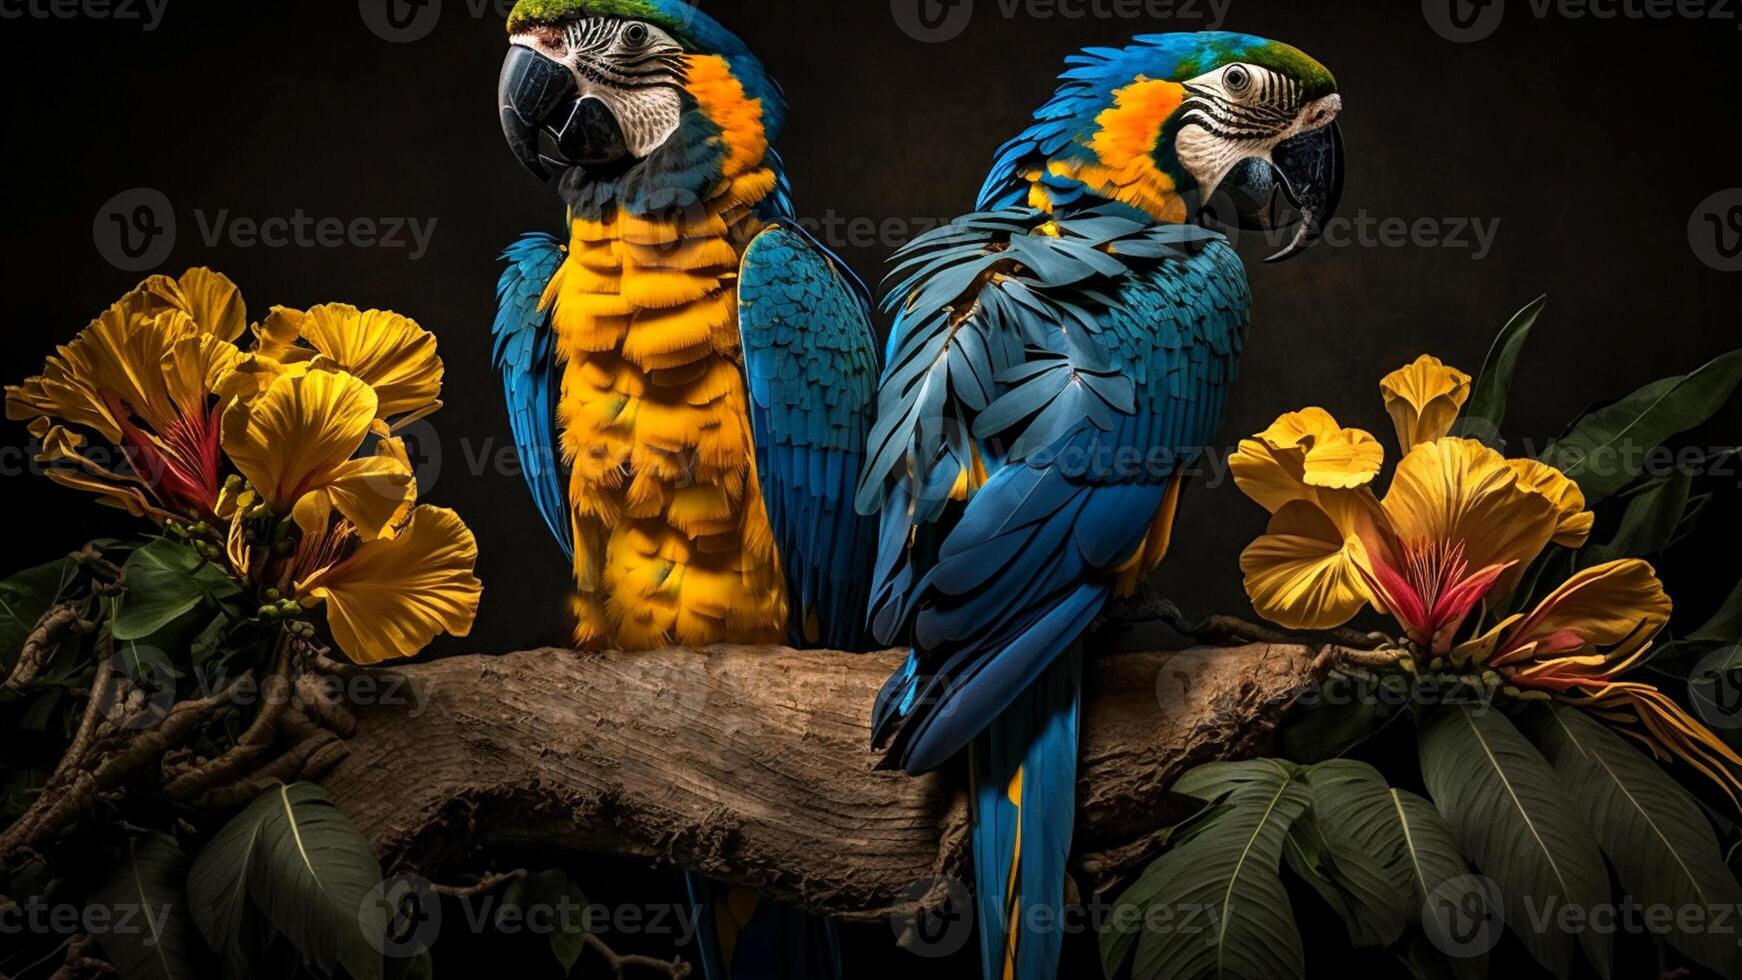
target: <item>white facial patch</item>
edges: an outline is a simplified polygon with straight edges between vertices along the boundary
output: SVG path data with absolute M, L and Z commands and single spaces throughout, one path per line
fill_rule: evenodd
M 618 122 L 630 153 L 637 159 L 646 157 L 670 139 L 680 124 L 683 106 L 682 89 L 686 57 L 681 45 L 658 27 L 645 22 L 612 18 L 588 18 L 557 28 L 534 29 L 514 36 L 510 42 L 532 49 L 568 67 L 574 76 L 581 98 L 595 97 L 608 107 Z
M 1195 179 L 1205 200 L 1212 196 L 1236 165 L 1253 157 L 1268 162 L 1275 147 L 1298 134 L 1331 123 L 1341 106 L 1340 96 L 1331 95 L 1302 107 L 1299 81 L 1258 65 L 1234 62 L 1183 83 L 1189 92 L 1180 130 L 1174 146 L 1181 164 Z

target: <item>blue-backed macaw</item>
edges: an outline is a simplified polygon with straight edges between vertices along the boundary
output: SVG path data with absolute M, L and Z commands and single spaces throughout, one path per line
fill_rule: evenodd
M 773 147 L 785 114 L 779 90 L 744 44 L 713 19 L 677 0 L 521 0 L 509 17 L 510 46 L 499 88 L 500 121 L 511 148 L 531 173 L 554 186 L 566 205 L 567 239 L 529 234 L 509 249 L 499 291 L 495 352 L 526 477 L 536 506 L 573 565 L 575 642 L 581 648 L 628 650 L 779 642 L 853 651 L 869 647 L 865 610 L 876 523 L 855 513 L 852 500 L 874 404 L 878 359 L 864 284 L 796 224 L 789 185 Z M 690 876 L 691 895 L 710 910 L 701 919 L 701 963 L 709 979 L 835 976 L 839 966 L 829 930 L 793 912 Z
M 1293 47 L 1236 33 L 1141 35 L 1125 48 L 1094 48 L 1069 58 L 1057 91 L 1022 134 L 1001 148 L 973 213 L 916 240 L 896 255 L 887 302 L 897 314 L 857 506 L 882 518 L 870 613 L 877 639 L 912 651 L 877 699 L 873 737 L 891 765 L 921 774 L 966 752 L 972 789 L 977 910 L 984 976 L 1034 980 L 1055 976 L 1062 940 L 1060 917 L 1074 813 L 1082 633 L 1111 597 L 1132 592 L 1166 554 L 1184 476 L 1212 442 L 1245 337 L 1250 297 L 1242 263 L 1226 239 L 1196 222 L 1212 203 L 1224 202 L 1223 219 L 1291 235 L 1276 259 L 1309 246 L 1340 194 L 1339 95 L 1330 72 Z M 1270 205 L 1279 192 L 1294 209 Z

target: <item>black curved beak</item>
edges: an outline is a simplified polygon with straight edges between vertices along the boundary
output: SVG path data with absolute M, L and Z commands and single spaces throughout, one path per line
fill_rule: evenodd
M 505 138 L 519 161 L 540 181 L 547 182 L 574 167 L 608 168 L 630 159 L 626 138 L 614 114 L 598 97 L 581 96 L 571 69 L 525 46 L 512 45 L 503 66 L 499 84 L 499 112 Z
M 1268 232 L 1293 230 L 1292 239 L 1265 262 L 1280 262 L 1296 256 L 1316 243 L 1339 204 L 1343 190 L 1343 142 L 1338 125 L 1334 122 L 1283 142 L 1274 149 L 1269 162 L 1252 158 L 1242 162 L 1224 181 L 1222 188 L 1232 200 L 1241 229 Z

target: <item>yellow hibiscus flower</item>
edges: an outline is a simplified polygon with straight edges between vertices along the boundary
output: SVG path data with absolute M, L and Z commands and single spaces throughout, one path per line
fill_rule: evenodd
M 365 382 L 342 372 L 312 371 L 280 376 L 252 402 L 236 401 L 224 420 L 223 449 L 247 483 L 276 514 L 294 514 L 305 531 L 324 528 L 325 517 L 335 510 L 350 521 L 366 541 L 391 533 L 410 510 L 416 495 L 413 474 L 403 456 L 389 452 L 353 459 L 369 435 L 378 411 L 378 396 Z
M 230 341 L 241 332 L 245 314 L 239 292 L 223 275 L 196 268 L 177 280 L 159 276 L 146 280 L 50 357 L 42 373 L 6 390 L 7 418 L 31 420 L 31 432 L 44 443 L 39 461 L 49 465 L 48 476 L 60 483 L 100 494 L 104 502 L 162 522 L 176 516 L 195 519 L 211 513 L 217 499 L 220 467 L 218 437 L 224 380 L 245 356 Z M 118 451 L 105 459 L 78 429 L 94 433 Z
M 289 615 L 288 632 L 312 637 L 313 625 L 294 616 L 297 610 L 323 608 L 338 647 L 361 664 L 414 655 L 441 631 L 462 635 L 470 629 L 481 593 L 473 535 L 453 512 L 416 504 L 417 486 L 405 445 L 391 430 L 438 408 L 442 369 L 433 336 L 399 314 L 331 304 L 303 312 L 276 308 L 254 331 L 254 350 L 242 350 L 233 342 L 247 330 L 247 309 L 234 285 L 216 273 L 196 268 L 179 279 L 148 278 L 50 359 L 41 374 L 5 391 L 9 418 L 28 419 L 52 478 L 163 524 L 192 541 L 207 560 L 222 565 L 260 600 L 258 617 L 272 622 Z M 116 460 L 106 462 L 93 438 L 116 447 Z
M 1550 466 L 1509 460 L 1478 442 L 1446 436 L 1469 392 L 1469 376 L 1426 356 L 1386 378 L 1380 387 L 1405 451 L 1382 502 L 1369 487 L 1381 469 L 1384 454 L 1377 440 L 1363 430 L 1342 428 L 1328 412 L 1314 407 L 1284 416 L 1264 432 L 1243 443 L 1229 462 L 1238 486 L 1273 514 L 1267 533 L 1247 548 L 1240 559 L 1248 593 L 1261 616 L 1293 629 L 1323 629 L 1345 624 L 1368 605 L 1393 616 L 1416 643 L 1437 654 L 1449 651 L 1466 619 L 1486 598 L 1504 596 L 1551 540 L 1582 542 L 1592 519 L 1575 484 Z
M 1469 394 L 1470 377 L 1426 356 L 1386 377 L 1380 387 L 1404 451 L 1382 500 L 1370 488 L 1384 461 L 1372 435 L 1340 427 L 1329 413 L 1316 407 L 1286 416 L 1242 445 L 1229 461 L 1238 486 L 1273 514 L 1267 531 L 1240 558 L 1248 593 L 1261 616 L 1292 629 L 1325 629 L 1346 623 L 1367 606 L 1393 617 L 1436 670 L 1441 662 L 1470 676 L 1490 670 L 1515 692 L 1533 691 L 1583 706 L 1644 740 L 1660 757 L 1679 757 L 1718 783 L 1733 800 L 1742 800 L 1742 758 L 1655 686 L 1622 678 L 1642 662 L 1656 636 L 1670 620 L 1671 603 L 1650 565 L 1637 559 L 1614 561 L 1578 572 L 1527 613 L 1512 615 L 1471 637 L 1461 639 L 1471 615 L 1486 601 L 1505 596 L 1550 542 L 1577 549 L 1588 539 L 1595 519 L 1577 485 L 1557 469 L 1533 460 L 1510 460 L 1479 442 L 1447 436 Z

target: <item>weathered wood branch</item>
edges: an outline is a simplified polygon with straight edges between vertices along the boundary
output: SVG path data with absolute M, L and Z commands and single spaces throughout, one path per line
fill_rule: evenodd
M 652 858 L 740 884 L 806 908 L 852 919 L 871 919 L 939 901 L 951 881 L 968 877 L 968 810 L 960 770 L 916 778 L 880 769 L 867 743 L 873 697 L 901 657 L 724 647 L 704 652 L 674 650 L 635 654 L 591 654 L 560 650 L 456 658 L 396 669 L 406 688 L 384 679 L 370 693 L 352 687 L 358 723 L 347 760 L 324 780 L 336 801 L 381 852 L 388 867 L 433 875 L 480 860 L 493 848 L 597 852 Z M 1165 789 L 1182 771 L 1204 762 L 1263 753 L 1284 708 L 1335 663 L 1335 654 L 1292 645 L 1095 655 L 1087 669 L 1073 874 L 1085 893 L 1112 884 L 1157 853 L 1160 829 L 1182 814 Z

